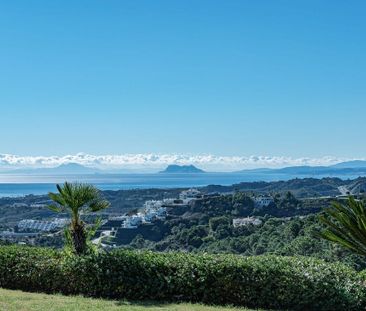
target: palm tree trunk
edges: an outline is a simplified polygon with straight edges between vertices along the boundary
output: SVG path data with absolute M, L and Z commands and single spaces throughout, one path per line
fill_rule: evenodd
M 85 253 L 87 249 L 86 241 L 87 239 L 84 225 L 80 222 L 75 222 L 72 224 L 71 233 L 74 250 L 77 255 L 80 255 Z

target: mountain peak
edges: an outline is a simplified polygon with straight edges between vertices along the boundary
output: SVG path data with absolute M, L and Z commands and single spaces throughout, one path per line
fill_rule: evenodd
M 89 169 L 89 168 L 78 163 L 74 162 L 69 162 L 71 163 L 64 163 L 59 165 L 59 166 L 53 168 L 58 169 L 64 168 L 77 169 Z
M 206 172 L 198 168 L 193 165 L 169 165 L 165 170 L 160 172 L 161 173 L 204 173 Z

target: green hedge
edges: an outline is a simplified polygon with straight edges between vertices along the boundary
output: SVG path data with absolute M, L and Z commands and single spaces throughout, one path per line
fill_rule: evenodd
M 64 257 L 59 253 L 50 249 L 13 246 L 0 247 L 0 286 L 4 288 L 46 292 L 50 293 L 59 292 L 66 294 L 82 294 L 88 296 L 114 298 L 119 299 L 123 298 L 140 300 L 145 299 L 202 302 L 212 304 L 228 304 L 259 308 L 303 310 L 362 310 L 366 308 L 366 290 L 363 276 L 341 264 L 330 264 L 323 261 L 310 258 L 269 256 L 243 257 L 232 255 L 196 255 L 180 253 L 160 253 L 120 250 L 104 254 L 79 257 Z

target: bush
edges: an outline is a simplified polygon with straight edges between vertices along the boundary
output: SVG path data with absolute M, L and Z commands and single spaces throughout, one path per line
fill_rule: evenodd
M 144 299 L 201 302 L 211 304 L 228 304 L 259 308 L 303 310 L 360 310 L 366 307 L 366 293 L 362 275 L 341 264 L 330 264 L 323 261 L 310 258 L 269 256 L 243 257 L 232 255 L 198 255 L 179 253 L 159 253 L 122 250 L 97 255 L 62 257 L 58 252 L 43 248 L 5 246 L 0 248 L 0 287 L 32 291 L 59 292 L 66 294 L 82 294 L 88 296 L 122 299 Z

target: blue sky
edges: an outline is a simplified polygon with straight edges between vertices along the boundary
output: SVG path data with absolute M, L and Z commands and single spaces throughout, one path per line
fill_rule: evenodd
M 62 155 L 83 152 L 91 154 L 160 153 L 234 155 L 258 155 L 298 157 L 322 157 L 328 155 L 336 157 L 362 158 L 366 156 L 364 137 L 366 130 L 366 37 L 366 1 L 243 1 L 65 1 L 25 1 L 1 1 L 0 6 L 0 131 L 1 153 L 24 155 Z

